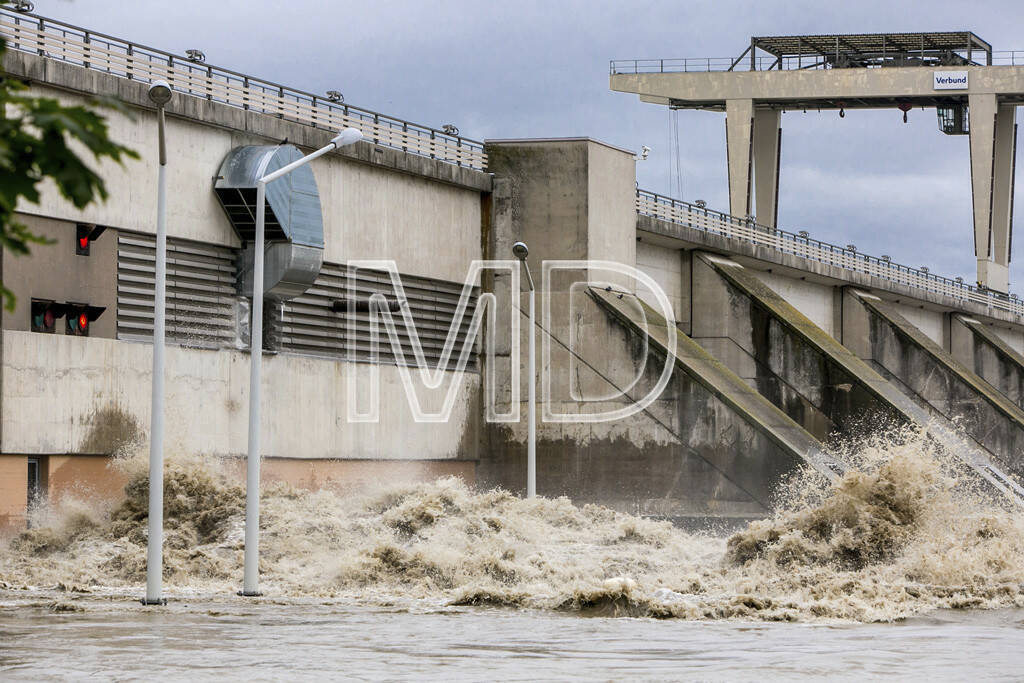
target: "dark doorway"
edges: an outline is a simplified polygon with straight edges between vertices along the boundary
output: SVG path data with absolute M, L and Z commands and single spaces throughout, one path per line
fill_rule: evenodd
M 47 484 L 46 459 L 42 457 L 31 457 L 27 459 L 27 512 L 32 513 L 30 512 L 45 501 L 47 489 Z M 31 525 L 30 518 L 27 525 Z

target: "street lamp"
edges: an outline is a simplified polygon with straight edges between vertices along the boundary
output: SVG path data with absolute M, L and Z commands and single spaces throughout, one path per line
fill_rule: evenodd
M 528 451 L 527 474 L 527 497 L 532 498 L 536 496 L 536 412 L 535 408 L 536 396 L 535 357 L 535 288 L 527 261 L 529 251 L 526 244 L 520 241 L 513 244 L 512 249 L 513 254 L 522 264 L 526 271 L 529 290 L 528 305 L 529 328 L 528 345 Z
M 257 180 L 256 213 L 251 320 L 250 367 L 250 391 L 248 437 L 245 539 L 243 589 L 239 594 L 248 597 L 261 595 L 258 588 L 259 526 L 259 502 L 261 366 L 262 358 L 264 279 L 264 249 L 266 185 L 321 156 L 336 149 L 356 143 L 364 137 L 356 128 L 346 128 L 322 148 L 262 177 Z
M 146 597 L 141 601 L 145 605 L 165 604 L 166 600 L 162 596 L 162 534 L 163 512 L 163 469 L 165 329 L 166 269 L 166 168 L 165 119 L 164 108 L 172 96 L 171 88 L 166 81 L 159 80 L 152 82 L 147 95 L 157 108 L 159 159 L 154 310 L 150 453 Z

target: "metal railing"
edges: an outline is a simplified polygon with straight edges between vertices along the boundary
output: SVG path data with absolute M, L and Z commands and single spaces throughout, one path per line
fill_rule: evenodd
M 834 68 L 827 59 L 808 55 L 801 57 L 787 57 L 781 60 L 774 57 L 756 56 L 752 70 L 749 56 L 740 58 L 716 57 L 690 58 L 610 60 L 610 75 L 627 74 L 695 72 L 762 71 L 774 69 L 791 70 L 820 70 Z M 1024 51 L 1001 51 L 992 53 L 992 64 L 1000 66 L 1024 66 Z M 918 66 L 920 64 L 912 61 L 913 54 L 909 53 L 908 65 Z M 955 66 L 937 67 L 934 68 L 956 68 Z M 874 65 L 867 68 L 879 68 Z
M 485 169 L 487 162 L 482 143 L 439 130 L 350 105 L 329 101 L 327 96 L 309 93 L 103 34 L 29 13 L 17 13 L 0 9 L 0 34 L 11 49 L 32 53 L 123 78 L 145 82 L 161 79 L 167 81 L 175 91 L 227 105 L 258 112 L 332 131 L 351 126 L 362 131 L 367 141 L 449 163 L 481 170 Z
M 636 195 L 636 213 L 710 233 L 741 240 L 811 260 L 884 279 L 891 282 L 1024 315 L 1024 302 L 1013 295 L 1007 295 L 976 287 L 961 281 L 933 274 L 919 268 L 911 267 L 811 238 L 805 234 L 799 234 L 758 224 L 751 220 L 743 219 L 643 190 L 638 189 Z

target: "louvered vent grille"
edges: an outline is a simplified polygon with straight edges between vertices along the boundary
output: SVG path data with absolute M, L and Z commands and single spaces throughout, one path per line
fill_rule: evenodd
M 166 338 L 168 342 L 213 348 L 233 345 L 235 336 L 236 267 L 234 250 L 226 247 L 172 238 L 168 238 L 167 269 Z M 155 272 L 155 236 L 123 232 L 118 235 L 118 282 L 117 339 L 147 341 L 152 340 Z
M 354 273 L 354 291 L 349 292 L 346 266 L 325 263 L 315 283 L 306 293 L 273 310 L 269 301 L 264 335 L 272 336 L 279 351 L 339 359 L 348 357 L 350 319 L 355 325 L 354 360 L 412 365 L 416 363 L 411 334 L 400 310 L 392 313 L 402 350 L 400 354 L 393 351 L 383 319 L 378 318 L 378 353 L 374 357 L 369 313 L 333 312 L 332 303 L 353 297 L 364 301 L 375 293 L 382 293 L 389 301 L 398 299 L 388 272 L 360 269 Z M 168 238 L 167 342 L 211 348 L 236 346 L 236 252 L 228 247 Z M 121 231 L 118 238 L 118 294 L 117 317 L 118 339 L 144 341 L 152 340 L 155 257 L 155 236 Z M 460 283 L 403 275 L 401 279 L 406 305 L 412 316 L 428 367 L 438 366 L 464 286 Z M 476 342 L 466 338 L 476 307 L 480 289 L 474 287 L 458 329 L 447 369 L 454 369 L 465 345 L 470 344 L 467 370 L 477 369 Z
M 355 360 L 372 360 L 370 315 L 366 313 L 332 312 L 331 303 L 353 297 L 364 300 L 376 293 L 382 293 L 389 301 L 397 299 L 390 275 L 385 272 L 360 269 L 354 273 L 354 292 L 349 290 L 347 278 L 348 270 L 343 266 L 325 263 L 314 285 L 303 295 L 286 303 L 280 314 L 281 350 L 337 358 L 347 358 L 350 320 L 354 322 L 356 334 L 353 345 Z M 407 306 L 411 313 L 426 362 L 431 368 L 436 367 L 441 356 L 458 304 L 463 284 L 402 274 L 401 281 Z M 392 348 L 384 321 L 378 316 L 379 362 L 412 365 L 416 363 L 409 329 L 405 324 L 402 311 L 395 311 L 392 315 L 403 352 L 397 355 Z M 467 340 L 467 332 L 476 309 L 479 290 L 474 288 L 457 330 L 447 369 L 454 369 L 465 345 L 470 343 L 470 354 L 467 369 L 476 369 L 476 340 Z

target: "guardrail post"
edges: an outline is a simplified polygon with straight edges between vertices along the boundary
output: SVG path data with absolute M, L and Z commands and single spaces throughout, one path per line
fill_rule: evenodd
M 408 124 L 406 121 L 403 121 L 403 143 L 402 148 L 403 152 L 407 152 L 407 146 Z
M 133 67 L 134 63 L 133 54 L 133 44 L 129 43 L 126 50 L 126 76 L 128 80 L 133 80 Z
M 458 166 L 462 166 L 461 138 L 457 138 L 457 149 L 458 149 L 457 153 L 456 162 Z
M 249 101 L 249 80 L 246 75 L 243 79 L 243 87 L 242 106 L 243 110 L 247 110 L 250 108 Z
M 435 131 L 431 129 L 430 136 L 431 143 L 430 148 L 430 158 L 435 160 L 436 156 L 436 138 Z
M 314 94 L 312 97 L 312 108 L 311 113 L 312 121 L 312 125 L 315 129 L 318 127 L 317 122 L 317 99 Z
M 43 40 L 43 36 L 45 32 L 45 24 L 44 20 L 40 17 L 38 24 L 38 32 L 39 30 L 38 43 L 39 46 L 38 53 L 41 56 L 45 56 L 45 44 Z M 15 44 L 16 48 L 17 48 L 17 43 Z
M 373 141 L 375 145 L 379 143 L 379 138 L 378 134 L 379 126 L 379 114 L 375 113 L 373 118 L 374 124 L 374 134 Z
M 83 65 L 86 69 L 90 68 L 90 63 L 88 60 L 90 52 L 88 47 L 84 48 L 83 61 Z M 85 31 L 83 41 L 87 47 L 90 43 L 89 33 Z
M 212 67 L 207 66 L 207 82 L 206 86 L 207 94 L 207 99 L 212 101 Z
M 279 118 L 284 118 L 283 102 L 284 98 L 284 94 L 283 87 L 278 87 L 278 96 L 279 100 L 277 104 L 278 112 L 276 115 Z

